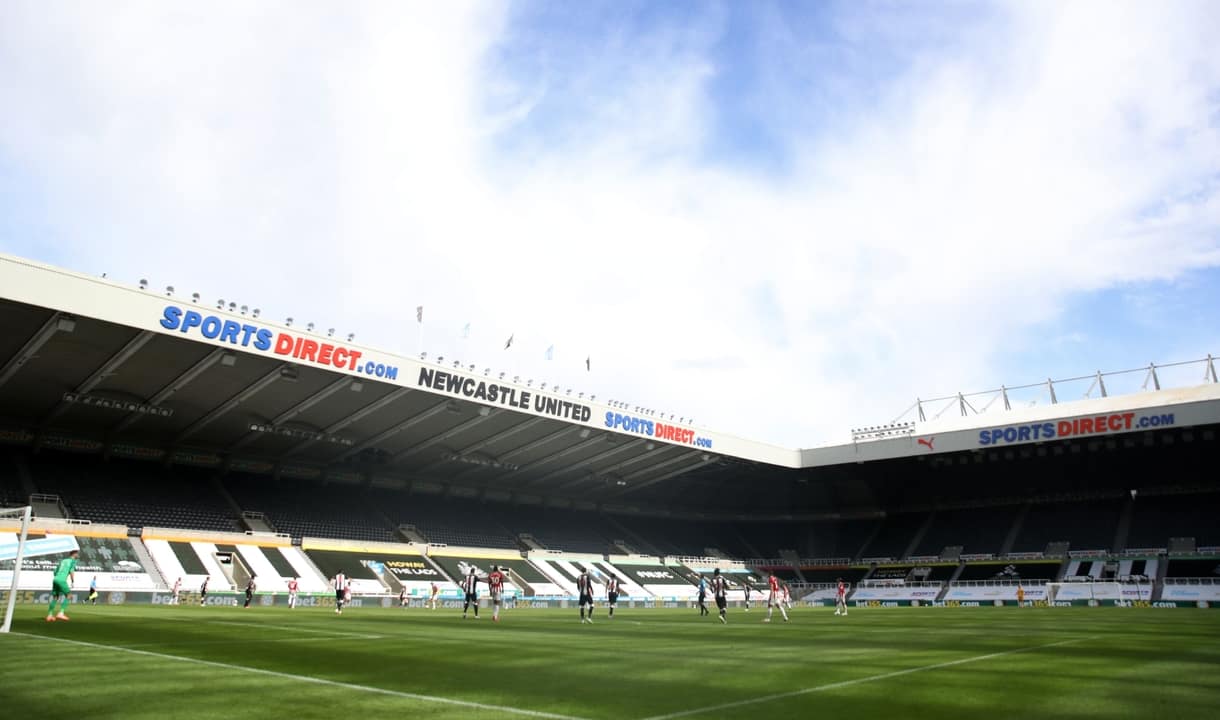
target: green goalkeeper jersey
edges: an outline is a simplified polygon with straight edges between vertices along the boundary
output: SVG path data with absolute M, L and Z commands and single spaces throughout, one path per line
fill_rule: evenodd
M 60 581 L 66 581 L 69 575 L 73 573 L 77 562 L 75 558 L 68 557 L 60 560 L 54 572 L 54 579 Z

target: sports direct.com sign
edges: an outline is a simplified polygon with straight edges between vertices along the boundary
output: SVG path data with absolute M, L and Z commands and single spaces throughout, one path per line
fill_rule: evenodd
M 163 309 L 159 324 L 162 328 L 189 336 L 193 335 L 253 351 L 301 361 L 326 368 L 345 370 L 388 380 L 396 380 L 398 373 L 396 366 L 367 359 L 363 351 L 338 343 L 317 340 L 290 332 L 273 330 L 251 322 L 241 322 L 168 304 Z
M 978 446 L 994 446 L 1084 436 L 1106 435 L 1175 425 L 1175 415 L 1171 413 L 1149 413 L 1123 412 L 1044 422 L 986 429 L 979 431 Z

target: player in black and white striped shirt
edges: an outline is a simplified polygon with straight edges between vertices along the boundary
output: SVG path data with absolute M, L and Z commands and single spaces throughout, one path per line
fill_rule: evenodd
M 336 613 L 341 614 L 349 582 L 344 573 L 340 570 L 335 576 L 333 580 L 333 584 L 336 595 Z
M 588 574 L 587 568 L 584 568 L 578 577 L 576 583 L 578 594 L 578 600 L 580 608 L 581 622 L 585 622 L 592 623 L 593 599 L 593 587 L 592 580 Z M 587 606 L 588 616 L 586 619 L 586 607 Z
M 715 568 L 711 584 L 711 588 L 719 613 L 719 618 L 722 623 L 727 624 L 726 614 L 727 606 L 727 583 L 724 577 L 720 573 L 719 568 Z
M 475 568 L 471 567 L 468 575 L 464 576 L 461 581 L 461 586 L 465 593 L 465 602 L 462 616 L 464 620 L 467 616 L 467 611 L 473 603 L 474 609 L 474 616 L 477 620 L 479 616 L 479 608 L 477 590 L 479 579 Z
M 607 578 L 605 587 L 608 607 L 609 617 L 613 618 L 618 597 L 619 582 L 616 576 L 610 574 Z

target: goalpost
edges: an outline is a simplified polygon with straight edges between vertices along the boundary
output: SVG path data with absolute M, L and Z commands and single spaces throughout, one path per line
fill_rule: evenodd
M 1093 581 L 1091 582 L 1051 582 L 1046 584 L 1046 597 L 1047 603 L 1053 605 L 1057 600 L 1062 601 L 1083 600 L 1087 601 L 1118 600 L 1123 599 L 1122 588 L 1123 584 L 1115 581 Z
M 5 605 L 3 623 L 0 627 L 0 633 L 6 633 L 10 631 L 16 600 L 28 531 L 32 515 L 32 506 L 11 508 L 0 508 L 0 521 L 10 518 L 16 518 L 20 525 L 15 546 L 6 539 L 0 540 L 0 561 L 12 559 L 13 565 L 11 580 Z M 0 537 L 8 534 L 4 533 Z

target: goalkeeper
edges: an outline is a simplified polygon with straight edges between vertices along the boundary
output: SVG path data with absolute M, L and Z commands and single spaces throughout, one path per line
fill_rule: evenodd
M 70 597 L 71 586 L 74 581 L 74 571 L 79 553 L 79 550 L 72 550 L 67 557 L 60 560 L 54 572 L 51 594 L 51 598 L 48 608 L 47 622 L 53 622 L 57 620 L 68 621 L 69 617 L 65 613 Z M 60 605 L 58 614 L 54 614 L 54 609 L 58 598 Z

